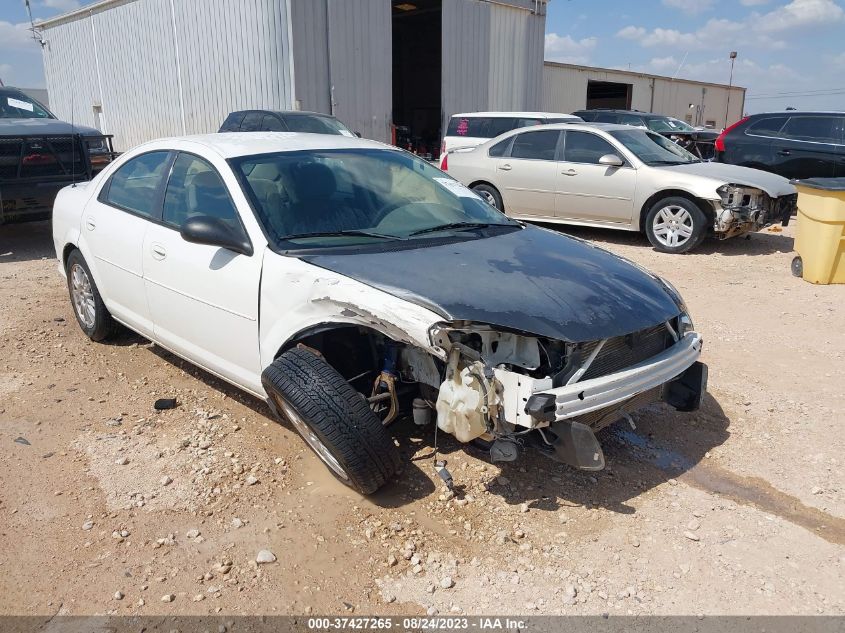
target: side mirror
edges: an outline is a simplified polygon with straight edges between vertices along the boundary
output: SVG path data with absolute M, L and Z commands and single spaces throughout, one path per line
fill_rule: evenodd
M 253 247 L 240 225 L 236 230 L 218 218 L 206 215 L 197 215 L 186 220 L 182 226 L 180 233 L 182 238 L 186 241 L 192 243 L 221 247 L 234 252 L 249 256 L 253 255 Z
M 615 154 L 608 154 L 603 156 L 599 160 L 599 164 L 602 165 L 612 167 L 622 167 L 625 163 L 622 158 Z

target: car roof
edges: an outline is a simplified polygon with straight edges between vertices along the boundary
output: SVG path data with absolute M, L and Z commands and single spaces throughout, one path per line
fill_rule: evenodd
M 397 148 L 379 142 L 341 135 L 336 135 L 290 132 L 228 132 L 167 138 L 151 141 L 140 146 L 149 151 L 156 149 L 171 149 L 175 150 L 186 149 L 191 145 L 201 145 L 226 159 L 244 156 L 305 150 L 344 149 L 385 149 L 401 151 Z
M 677 118 L 670 115 L 666 115 L 635 110 L 609 109 L 597 108 L 599 109 L 583 110 L 579 110 L 575 112 L 588 112 L 622 114 L 627 114 L 644 117 L 665 118 Z
M 748 118 L 752 117 L 767 116 L 784 116 L 807 115 L 845 115 L 845 110 L 835 111 L 837 110 L 823 111 L 782 110 L 784 111 L 778 111 L 755 113 L 747 116 Z
M 234 114 L 254 112 L 259 112 L 289 116 L 311 116 L 334 119 L 333 115 L 310 111 L 301 111 L 277 110 L 258 108 L 254 108 L 252 109 L 247 109 L 234 111 L 230 112 L 230 116 Z
M 609 123 L 586 122 L 580 123 L 558 123 L 546 125 L 539 127 L 535 126 L 531 127 L 517 128 L 514 132 L 520 132 L 546 130 L 573 130 L 592 131 L 597 129 L 608 132 L 620 130 L 629 131 L 641 129 L 629 125 Z
M 544 112 L 509 112 L 487 111 L 485 112 L 479 112 L 457 113 L 451 116 L 452 118 L 457 117 L 469 118 L 478 117 L 490 117 L 503 118 L 514 117 L 537 118 L 576 118 L 578 116 L 564 113 Z

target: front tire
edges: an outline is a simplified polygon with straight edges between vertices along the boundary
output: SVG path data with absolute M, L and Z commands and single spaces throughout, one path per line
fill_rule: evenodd
M 71 301 L 76 319 L 83 332 L 93 341 L 102 341 L 106 339 L 113 333 L 115 324 L 103 301 L 86 261 L 79 250 L 73 250 L 69 256 L 66 265 L 67 283 Z
M 504 205 L 499 191 L 491 185 L 484 183 L 478 183 L 471 188 L 489 204 L 504 214 Z
M 344 484 L 365 495 L 372 494 L 390 480 L 399 469 L 400 461 L 399 453 L 390 436 L 363 396 L 352 388 L 336 370 L 309 350 L 295 347 L 281 355 L 262 374 L 262 383 L 278 416 L 288 420 L 335 476 Z
M 689 199 L 678 197 L 668 197 L 657 201 L 651 208 L 646 216 L 645 227 L 647 237 L 657 251 L 676 254 L 687 252 L 699 246 L 706 236 L 707 228 L 707 218 L 699 206 Z

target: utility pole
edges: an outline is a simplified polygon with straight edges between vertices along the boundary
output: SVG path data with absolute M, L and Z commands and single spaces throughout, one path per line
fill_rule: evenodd
M 735 59 L 737 58 L 737 51 L 731 51 L 729 57 L 731 61 L 731 66 L 730 77 L 729 82 L 725 118 L 725 124 L 724 128 L 727 128 L 729 124 L 728 122 L 730 102 L 731 95 L 732 89 L 732 78 L 733 76 Z

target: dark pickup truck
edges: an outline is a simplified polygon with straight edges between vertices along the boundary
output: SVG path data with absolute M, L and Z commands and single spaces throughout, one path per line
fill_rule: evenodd
M 115 157 L 111 137 L 93 128 L 75 125 L 61 121 L 42 105 L 19 90 L 8 87 L 0 87 L 0 224 L 46 219 L 50 217 L 55 196 L 60 189 L 72 183 L 88 180 Z

